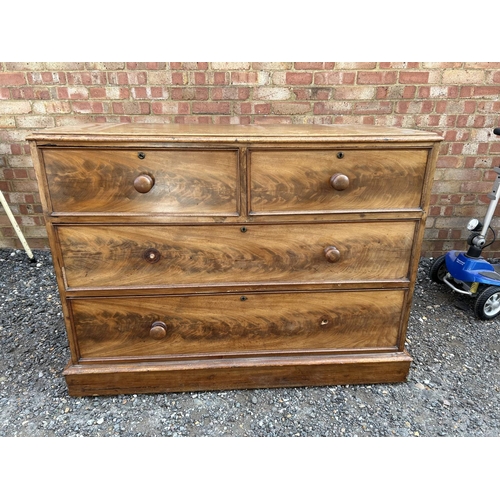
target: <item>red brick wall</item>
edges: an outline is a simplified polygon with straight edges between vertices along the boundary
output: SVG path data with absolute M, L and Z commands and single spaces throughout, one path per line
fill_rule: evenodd
M 258 123 L 360 123 L 422 129 L 438 132 L 444 137 L 434 183 L 423 252 L 426 256 L 438 255 L 451 248 L 464 248 L 467 234 L 465 224 L 471 216 L 484 217 L 494 176 L 492 166 L 500 165 L 500 139 L 492 134 L 492 129 L 500 124 L 500 63 L 397 63 L 393 62 L 337 63 L 330 62 L 219 63 L 16 63 L 0 62 L 0 186 L 30 245 L 35 249 L 47 246 L 36 182 L 25 136 L 40 128 L 89 122 Z M 22 248 L 4 212 L 0 207 L 0 247 Z M 500 241 L 490 248 L 489 256 L 500 256 Z M 494 228 L 500 228 L 495 219 Z

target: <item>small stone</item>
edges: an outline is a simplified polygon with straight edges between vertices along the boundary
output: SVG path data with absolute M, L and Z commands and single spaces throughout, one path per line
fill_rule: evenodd
M 257 404 L 258 401 L 256 397 L 254 396 L 253 396 L 251 401 L 252 401 L 253 404 Z
M 100 418 L 97 420 L 97 424 L 100 425 L 104 422 L 104 418 Z
M 420 383 L 416 383 L 415 386 L 417 389 L 421 390 L 425 390 L 425 386 L 422 383 L 418 382 Z

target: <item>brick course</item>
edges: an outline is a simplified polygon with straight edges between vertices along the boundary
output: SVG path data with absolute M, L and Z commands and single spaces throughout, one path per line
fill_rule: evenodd
M 468 62 L 126 62 L 80 62 L 76 63 L 0 62 L 0 186 L 32 248 L 47 247 L 41 212 L 40 199 L 25 138 L 32 131 L 48 127 L 97 122 L 154 122 L 183 123 L 262 124 L 266 123 L 371 124 L 425 129 L 443 135 L 423 247 L 423 255 L 436 256 L 451 248 L 465 248 L 465 224 L 471 216 L 483 217 L 489 201 L 487 196 L 495 177 L 492 167 L 500 164 L 500 139 L 492 134 L 492 129 L 500 124 L 500 63 Z M 0 209 L 0 247 L 21 247 L 2 209 Z M 500 257 L 500 242 L 489 247 L 488 255 Z M 498 231 L 500 224 L 494 219 L 494 228 Z

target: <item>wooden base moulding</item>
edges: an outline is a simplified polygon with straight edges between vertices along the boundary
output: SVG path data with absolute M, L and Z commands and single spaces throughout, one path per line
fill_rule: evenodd
M 150 363 L 110 365 L 88 365 L 68 366 L 64 372 L 70 396 L 86 396 L 194 391 L 245 389 L 358 384 L 391 383 L 406 381 L 412 359 L 406 351 L 401 353 L 347 356 L 314 356 L 295 358 L 253 358 L 241 360 L 233 360 Z

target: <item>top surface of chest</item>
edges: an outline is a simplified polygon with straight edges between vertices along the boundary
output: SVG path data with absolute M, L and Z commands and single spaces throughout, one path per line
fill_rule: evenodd
M 422 142 L 433 142 L 441 140 L 440 136 L 430 132 L 392 127 L 384 127 L 365 125 L 203 125 L 175 124 L 87 124 L 83 125 L 46 129 L 33 135 L 29 139 L 62 141 L 81 140 L 103 142 L 111 140 L 118 141 L 136 141 L 140 140 L 153 141 L 158 140 L 176 142 L 239 142 L 243 141 L 254 142 L 358 142 L 362 141 L 405 142 L 417 141 Z

